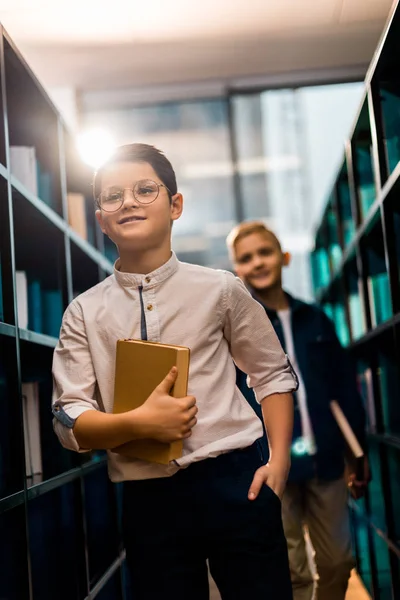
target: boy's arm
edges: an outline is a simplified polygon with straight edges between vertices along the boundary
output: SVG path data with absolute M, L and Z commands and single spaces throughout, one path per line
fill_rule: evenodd
M 54 353 L 53 364 L 53 423 L 55 431 L 64 447 L 80 452 L 96 449 L 111 449 L 124 444 L 134 439 L 145 438 L 153 438 L 162 441 L 172 441 L 189 437 L 192 428 L 195 424 L 197 410 L 194 397 L 175 399 L 168 394 L 177 376 L 176 369 L 171 371 L 141 407 L 135 410 L 117 415 L 102 412 L 95 398 L 96 390 L 96 378 L 87 339 L 85 326 L 79 305 L 72 303 L 64 315 L 59 342 Z
M 261 404 L 270 448 L 270 459 L 268 464 L 257 471 L 248 496 L 254 499 L 261 488 L 262 482 L 267 483 L 280 496 L 283 491 L 290 464 L 290 451 L 293 423 L 293 401 L 291 393 L 297 389 L 297 379 L 287 357 L 284 353 L 274 330 L 263 308 L 250 295 L 242 283 L 231 274 L 227 274 L 225 298 L 223 304 L 224 332 L 230 346 L 232 357 L 239 368 L 248 375 L 249 387 L 253 387 L 257 401 Z
M 256 471 L 251 485 L 249 491 L 249 499 L 254 500 L 258 495 L 262 485 L 266 484 L 281 498 L 284 490 L 290 466 L 290 450 L 292 438 L 293 422 L 293 401 L 292 394 L 288 393 L 274 394 L 264 399 L 261 405 L 269 446 L 269 459 L 268 464 Z

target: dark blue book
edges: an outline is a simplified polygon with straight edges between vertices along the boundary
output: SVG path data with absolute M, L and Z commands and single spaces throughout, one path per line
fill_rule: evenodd
M 53 337 L 59 337 L 60 330 L 63 312 L 63 308 L 62 295 L 60 290 L 45 290 L 42 295 L 43 309 L 43 333 Z
M 28 285 L 28 327 L 29 329 L 38 333 L 42 333 L 43 329 L 42 304 L 42 300 L 41 289 L 40 281 L 36 280 L 32 280 Z

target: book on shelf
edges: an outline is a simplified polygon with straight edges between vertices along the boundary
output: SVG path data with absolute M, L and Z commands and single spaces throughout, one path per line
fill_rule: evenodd
M 175 365 L 178 370 L 177 379 L 170 393 L 173 397 L 179 398 L 187 395 L 190 355 L 190 349 L 183 347 L 138 340 L 118 340 L 117 345 L 115 372 L 114 405 L 113 413 L 123 413 L 137 408 L 142 405 Z M 182 440 L 170 444 L 152 440 L 135 440 L 112 450 L 125 456 L 167 465 L 170 461 L 182 457 L 183 447 Z
M 37 382 L 22 383 L 23 418 L 24 438 L 25 456 L 26 476 L 34 479 L 39 477 L 42 473 L 42 459 L 41 446 L 40 423 L 40 411 L 39 386 Z
M 28 282 L 28 326 L 29 330 L 39 333 L 42 333 L 43 329 L 42 300 L 42 294 L 41 285 L 39 280 L 36 279 Z
M 50 336 L 59 338 L 59 336 L 63 313 L 63 303 L 61 290 L 44 290 L 42 296 L 43 310 L 42 314 L 43 318 L 43 333 Z
M 382 273 L 367 278 L 367 283 L 372 326 L 375 327 L 379 324 L 384 322 L 392 316 L 392 307 L 390 293 L 390 288 L 388 274 L 386 273 Z
M 23 329 L 28 329 L 28 289 L 27 276 L 25 271 L 16 271 L 16 287 L 17 299 L 18 321 L 18 326 Z
M 376 417 L 374 397 L 373 387 L 372 372 L 371 368 L 366 368 L 358 372 L 357 379 L 359 392 L 363 399 L 367 417 L 367 430 L 371 433 L 376 433 Z
M 38 179 L 36 155 L 36 150 L 34 147 L 22 146 L 10 146 L 10 171 L 27 190 L 36 196 L 38 196 Z
M 68 215 L 68 220 L 71 227 L 82 239 L 87 240 L 87 230 L 86 207 L 86 203 L 84 195 L 79 193 L 67 193 Z

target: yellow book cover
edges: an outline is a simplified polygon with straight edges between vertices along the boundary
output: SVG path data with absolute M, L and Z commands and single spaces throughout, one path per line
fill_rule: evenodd
M 170 393 L 175 398 L 187 396 L 190 355 L 190 350 L 184 347 L 140 340 L 117 340 L 117 346 L 115 372 L 114 403 L 113 413 L 120 413 L 135 409 L 142 405 L 166 376 L 173 366 L 177 366 L 178 372 L 176 381 Z M 152 440 L 135 440 L 117 448 L 119 453 L 127 456 L 161 464 L 167 464 L 171 461 L 182 457 L 183 441 L 178 441 L 170 444 Z

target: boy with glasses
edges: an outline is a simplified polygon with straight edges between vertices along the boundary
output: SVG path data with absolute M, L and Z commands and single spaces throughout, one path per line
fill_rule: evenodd
M 241 282 L 229 273 L 181 263 L 171 250 L 171 226 L 182 214 L 183 202 L 171 164 L 161 152 L 151 146 L 136 144 L 120 147 L 94 178 L 94 192 L 97 205 L 96 216 L 103 232 L 118 246 L 119 256 L 112 275 L 74 300 L 66 311 L 53 363 L 54 383 L 53 415 L 55 431 L 64 447 L 81 452 L 96 448 L 108 449 L 110 480 L 124 483 L 124 539 L 135 600 L 208 600 L 207 559 L 223 600 L 288 600 L 292 598 L 286 546 L 282 527 L 280 500 L 288 473 L 293 410 L 291 393 L 296 387 L 294 374 L 263 309 L 252 299 Z M 189 396 L 177 400 L 168 395 L 177 373 L 171 372 L 140 408 L 120 415 L 113 415 L 113 375 L 117 339 L 130 337 L 190 347 Z M 165 441 L 184 440 L 183 458 L 164 466 L 124 457 L 123 444 L 142 437 Z M 261 405 L 269 438 L 270 454 L 268 464 L 261 450 L 262 425 L 236 386 L 235 362 L 246 373 Z

